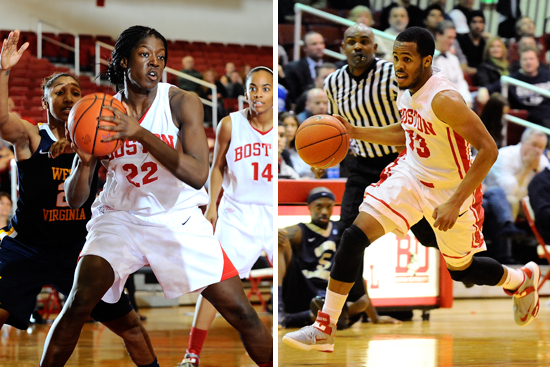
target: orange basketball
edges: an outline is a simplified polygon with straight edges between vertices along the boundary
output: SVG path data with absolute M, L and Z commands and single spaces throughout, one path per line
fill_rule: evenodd
M 95 156 L 105 156 L 110 154 L 121 146 L 122 141 L 118 140 L 107 142 L 100 141 L 115 134 L 115 132 L 97 129 L 100 126 L 113 126 L 116 124 L 106 121 L 98 120 L 98 116 L 114 116 L 114 113 L 104 108 L 103 105 L 111 106 L 125 113 L 127 112 L 121 102 L 109 95 L 102 93 L 96 93 L 85 96 L 75 104 L 71 110 L 68 121 L 68 130 L 72 140 L 80 150 Z
M 328 115 L 316 115 L 307 119 L 302 123 L 297 131 L 295 139 L 295 146 L 298 153 L 304 162 L 313 167 L 323 169 L 332 167 L 338 164 L 346 157 L 349 147 L 349 136 L 344 125 L 337 119 Z

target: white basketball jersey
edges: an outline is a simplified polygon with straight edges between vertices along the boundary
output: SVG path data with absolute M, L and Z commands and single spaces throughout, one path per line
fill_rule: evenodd
M 204 188 L 197 190 L 178 179 L 161 165 L 141 144 L 135 141 L 125 141 L 123 146 L 110 155 L 106 182 L 103 190 L 93 205 L 94 213 L 110 210 L 123 210 L 135 215 L 146 217 L 157 214 L 174 212 L 182 209 L 208 204 L 208 197 Z M 151 132 L 165 143 L 175 149 L 178 139 L 178 130 L 174 124 L 170 107 L 169 96 L 169 90 L 172 85 L 165 83 L 158 83 L 157 94 L 149 109 L 140 121 L 141 126 Z M 120 92 L 114 98 L 121 99 Z
M 406 133 L 406 155 L 402 158 L 403 163 L 407 164 L 416 178 L 428 187 L 443 188 L 449 188 L 457 186 L 464 177 L 471 165 L 471 152 L 469 143 L 444 122 L 438 119 L 433 111 L 431 106 L 434 96 L 438 93 L 445 90 L 457 90 L 447 78 L 440 73 L 438 69 L 434 67 L 434 73 L 422 87 L 411 97 L 410 90 L 398 91 L 397 105 L 401 116 L 401 124 Z
M 229 114 L 232 124 L 230 144 L 226 156 L 226 166 L 222 185 L 225 197 L 234 202 L 252 204 L 273 205 L 273 178 L 275 173 L 272 166 L 273 162 L 272 146 L 273 142 L 273 128 L 266 132 L 262 132 L 252 127 L 246 117 L 246 109 Z

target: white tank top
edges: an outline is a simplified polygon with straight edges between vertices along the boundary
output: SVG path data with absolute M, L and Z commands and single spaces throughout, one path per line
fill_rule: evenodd
M 273 128 L 266 132 L 262 132 L 252 127 L 246 117 L 246 109 L 229 114 L 232 124 L 230 145 L 226 154 L 226 166 L 222 186 L 224 190 L 224 197 L 237 203 L 271 205 L 273 204 L 273 178 L 275 173 L 272 166 L 273 162 Z
M 204 188 L 197 190 L 178 179 L 161 165 L 141 144 L 135 141 L 125 141 L 123 146 L 110 155 L 106 182 L 103 190 L 92 206 L 96 211 L 103 212 L 107 210 L 123 210 L 135 215 L 145 217 L 165 213 L 169 213 L 199 205 L 204 205 L 208 203 L 208 196 Z M 172 85 L 165 83 L 158 83 L 157 94 L 152 104 L 140 121 L 141 126 L 151 132 L 172 147 L 176 147 L 179 132 L 173 122 L 168 93 Z M 120 92 L 114 98 L 121 99 Z
M 449 80 L 439 72 L 439 68 L 433 67 L 434 73 L 422 87 L 411 97 L 410 90 L 398 91 L 397 104 L 401 117 L 401 125 L 406 133 L 406 153 L 403 162 L 409 166 L 410 170 L 416 178 L 428 187 L 443 188 L 449 188 L 456 187 L 465 176 L 472 163 L 470 145 L 467 141 L 444 122 L 438 119 L 432 109 L 432 102 L 435 95 L 444 90 L 457 90 Z

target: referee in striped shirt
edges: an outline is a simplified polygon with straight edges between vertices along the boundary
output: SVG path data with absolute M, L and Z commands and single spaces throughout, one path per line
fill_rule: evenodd
M 398 88 L 392 63 L 374 57 L 377 47 L 374 41 L 374 34 L 370 28 L 359 23 L 345 30 L 341 48 L 349 63 L 325 78 L 324 89 L 329 99 L 329 115 L 338 114 L 355 126 L 371 126 L 380 127 L 400 123 L 400 116 L 396 103 Z M 350 144 L 353 154 L 349 162 L 349 173 L 341 206 L 341 216 L 338 225 L 339 237 L 351 225 L 359 213 L 358 209 L 363 200 L 366 187 L 380 180 L 380 175 L 384 168 L 398 157 L 398 147 L 373 144 L 353 139 Z M 435 235 L 429 224 L 424 218 L 411 228 L 417 238 L 424 246 L 437 247 Z M 361 267 L 358 279 L 349 294 L 361 295 L 363 266 Z

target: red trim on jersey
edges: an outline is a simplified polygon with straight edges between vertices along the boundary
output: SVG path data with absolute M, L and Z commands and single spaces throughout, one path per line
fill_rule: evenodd
M 458 146 L 459 153 L 462 164 L 463 169 L 465 173 L 467 173 L 470 167 L 471 163 L 468 143 L 466 141 L 462 136 L 455 132 L 454 133 L 455 141 L 457 142 Z
M 273 127 L 267 131 L 265 132 L 263 132 L 257 129 L 253 126 L 250 124 L 251 127 L 255 130 L 262 135 L 266 135 L 267 134 L 274 129 L 273 128 Z
M 476 232 L 473 233 L 472 237 L 472 248 L 480 248 L 484 242 L 484 238 L 482 233 L 482 229 L 484 218 L 484 210 L 482 206 L 482 200 L 483 194 L 481 188 L 481 184 L 473 193 L 474 197 L 474 201 L 470 209 L 473 212 L 476 219 L 474 226 L 476 228 Z
M 470 251 L 464 255 L 460 256 L 453 256 L 447 255 L 443 253 L 441 253 L 444 257 L 448 258 L 457 259 L 461 259 L 467 256 L 472 252 Z
M 465 178 L 463 176 L 463 175 L 458 159 L 457 154 L 455 151 L 453 142 L 451 136 L 451 129 L 449 128 L 447 128 L 447 135 L 449 143 L 451 150 L 460 178 L 461 179 Z
M 149 108 L 147 110 L 139 120 L 140 121 L 138 121 L 140 125 L 149 111 L 151 107 L 150 105 Z
M 426 186 L 426 187 L 433 188 L 435 187 L 433 183 L 425 182 L 426 181 L 419 180 L 419 182 Z
M 234 276 L 239 274 L 237 270 L 234 266 L 231 261 L 228 257 L 220 243 L 220 247 L 222 251 L 223 257 L 223 265 L 222 276 L 220 280 L 221 281 L 228 279 Z
M 407 230 L 411 229 L 410 228 L 410 226 L 408 222 L 405 217 L 404 217 L 390 206 L 390 205 L 382 200 L 375 197 L 371 194 L 369 193 L 365 193 L 365 196 L 368 196 L 367 195 L 373 198 L 378 201 L 385 206 L 396 215 L 402 219 L 405 223 L 407 227 Z

